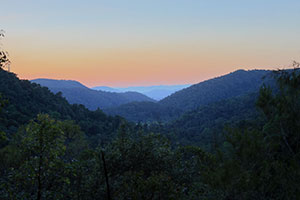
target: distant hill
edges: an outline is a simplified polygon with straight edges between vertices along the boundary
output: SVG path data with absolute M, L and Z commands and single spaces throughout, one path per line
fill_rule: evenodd
M 92 89 L 100 91 L 99 90 L 101 91 L 112 92 L 120 92 L 118 93 L 122 92 L 122 91 L 115 88 L 104 86 L 98 86 L 96 87 L 90 88 Z
M 79 82 L 71 80 L 63 80 L 45 79 L 35 79 L 30 81 L 41 85 L 42 86 L 47 86 L 49 88 L 88 88 Z
M 143 86 L 127 87 L 123 88 L 121 87 L 111 88 L 113 87 L 100 86 L 92 88 L 92 89 L 97 90 L 99 90 L 111 92 L 126 92 L 130 91 L 137 92 L 141 93 L 151 98 L 156 100 L 160 100 L 170 95 L 175 92 L 188 87 L 191 85 L 189 84 L 185 84 L 187 85 L 165 85 L 147 86 Z
M 175 90 L 161 89 L 156 89 L 142 93 L 154 99 L 159 101 L 160 100 L 172 94 L 177 91 L 179 90 Z
M 142 94 L 135 92 L 131 92 L 119 93 L 99 91 L 93 90 L 76 81 L 64 80 L 42 79 L 35 79 L 30 82 L 36 83 L 49 88 L 52 92 L 56 93 L 61 92 L 64 97 L 72 104 L 76 103 L 77 104 L 81 104 L 85 105 L 88 109 L 92 110 L 96 110 L 98 108 L 102 109 L 117 106 L 131 102 L 137 102 L 146 101 L 153 102 L 156 101 Z
M 260 88 L 264 83 L 269 84 L 273 81 L 268 77 L 264 79 L 270 72 L 266 70 L 253 70 L 247 71 L 243 70 L 239 70 L 223 76 L 201 82 L 179 91 L 158 102 L 151 105 L 151 108 L 155 110 L 155 112 L 160 109 L 165 111 L 161 112 L 160 113 L 159 117 L 153 117 L 153 115 L 149 105 L 143 104 L 131 104 L 131 103 L 121 106 L 105 110 L 108 114 L 119 115 L 124 117 L 129 120 L 136 121 L 142 121 L 146 122 L 151 121 L 166 121 L 173 120 L 180 117 L 184 113 L 195 110 L 202 106 L 208 105 L 225 100 L 258 92 Z M 175 112 L 168 112 L 172 110 Z
M 167 97 L 159 102 L 159 104 L 181 109 L 185 111 L 194 110 L 200 106 L 216 102 L 233 97 L 250 93 L 257 92 L 264 82 L 269 81 L 269 79 L 263 80 L 263 78 L 271 71 L 263 70 L 251 70 L 247 71 L 243 70 L 238 70 L 229 74 L 201 82 L 185 89 L 179 91 Z
M 100 110 L 90 111 L 82 105 L 70 105 L 65 98 L 62 97 L 61 94 L 53 94 L 48 88 L 39 86 L 39 84 L 33 83 L 27 80 L 21 80 L 14 74 L 6 71 L 0 68 L 0 94 L 9 101 L 3 108 L 0 114 L 0 132 L 4 131 L 9 134 L 14 133 L 18 130 L 19 127 L 29 122 L 29 120 L 36 118 L 37 114 L 42 113 L 46 113 L 55 119 L 66 120 L 72 120 L 79 124 L 81 128 L 89 137 L 94 142 L 101 138 L 102 141 L 109 140 L 119 127 L 120 123 L 125 120 L 118 117 L 111 117 L 106 115 Z M 75 86 L 82 87 L 81 85 L 73 81 L 67 82 L 62 81 L 61 83 L 68 83 L 67 85 L 71 87 Z M 51 83 L 55 82 L 50 81 Z

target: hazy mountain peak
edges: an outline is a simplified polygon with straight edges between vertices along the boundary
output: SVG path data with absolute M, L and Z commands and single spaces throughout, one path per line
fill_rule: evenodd
M 156 100 L 160 100 L 172 94 L 177 91 L 181 90 L 190 86 L 192 85 L 190 84 L 184 84 L 182 85 L 161 85 L 145 86 L 141 86 L 121 87 L 114 87 L 100 86 L 94 87 L 91 89 L 98 90 L 112 92 L 120 92 L 118 93 L 125 92 L 138 92 L 143 94 L 151 98 Z

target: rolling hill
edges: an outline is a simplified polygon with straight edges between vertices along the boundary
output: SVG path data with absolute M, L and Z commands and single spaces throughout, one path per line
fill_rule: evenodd
M 149 105 L 141 104 L 130 104 L 132 103 L 104 110 L 109 114 L 122 116 L 133 121 L 141 121 L 147 122 L 152 121 L 169 121 L 178 118 L 184 113 L 198 109 L 200 107 L 232 98 L 246 95 L 250 93 L 258 92 L 260 87 L 265 83 L 271 85 L 273 81 L 267 75 L 271 72 L 266 70 L 252 70 L 248 71 L 242 70 L 237 70 L 237 71 L 212 79 L 198 83 L 175 93 L 158 102 L 151 105 L 152 110 L 149 109 Z M 159 117 L 153 117 L 153 109 L 157 113 L 161 110 Z M 139 116 L 138 120 L 137 120 L 137 116 Z
M 162 85 L 148 86 L 144 86 L 124 87 L 118 87 L 114 88 L 105 86 L 100 86 L 92 88 L 92 89 L 105 91 L 112 92 L 130 92 L 128 91 L 134 92 L 138 92 L 143 94 L 151 98 L 156 100 L 160 100 L 174 93 L 175 92 L 188 87 L 190 86 L 190 84 L 187 84 L 183 85 Z
M 270 72 L 266 70 L 251 70 L 247 71 L 243 70 L 237 70 L 237 71 L 230 73 L 226 75 L 204 81 L 187 88 L 179 91 L 160 101 L 159 104 L 181 109 L 185 111 L 194 110 L 200 106 L 216 102 L 233 97 L 243 95 L 248 93 L 257 92 L 264 82 L 268 82 L 270 79 L 262 79 Z
M 80 104 L 85 105 L 88 109 L 92 110 L 96 110 L 98 108 L 102 109 L 117 106 L 131 102 L 138 102 L 145 101 L 154 102 L 154 100 L 142 94 L 135 92 L 128 92 L 120 93 L 99 91 L 93 90 L 76 81 L 64 80 L 42 79 L 36 79 L 31 81 L 31 82 L 39 84 L 42 86 L 47 87 L 54 93 L 61 92 L 64 97 L 72 104 L 77 103 L 75 104 Z
M 111 117 L 106 115 L 100 110 L 90 111 L 82 105 L 78 105 L 76 104 L 72 105 L 59 93 L 54 95 L 47 87 L 41 87 L 39 84 L 33 83 L 27 80 L 21 80 L 13 73 L 8 72 L 0 68 L 0 93 L 2 97 L 8 101 L 5 105 L 0 113 L 0 132 L 3 131 L 10 134 L 16 132 L 18 128 L 27 123 L 41 113 L 48 114 L 53 118 L 61 120 L 72 120 L 76 122 L 90 139 L 95 142 L 101 138 L 102 141 L 108 141 L 117 130 L 121 122 L 124 123 L 124 120 L 118 117 Z M 73 84 L 77 85 L 77 83 L 71 82 Z

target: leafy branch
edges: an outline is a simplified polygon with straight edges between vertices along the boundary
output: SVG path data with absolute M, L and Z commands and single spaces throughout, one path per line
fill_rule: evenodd
M 6 67 L 9 69 L 10 62 L 8 52 L 3 50 L 0 45 L 0 68 L 2 69 Z M 0 40 L 5 37 L 5 32 L 2 30 L 0 30 Z

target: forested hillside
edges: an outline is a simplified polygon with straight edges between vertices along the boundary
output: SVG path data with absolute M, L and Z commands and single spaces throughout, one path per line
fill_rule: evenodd
M 81 105 L 70 105 L 65 98 L 61 97 L 61 93 L 54 94 L 47 88 L 31 82 L 27 80 L 21 80 L 17 78 L 15 74 L 6 71 L 0 68 L 0 92 L 3 98 L 7 100 L 3 109 L 0 115 L 0 130 L 9 133 L 13 133 L 17 131 L 19 127 L 27 123 L 32 119 L 33 119 L 40 113 L 48 114 L 55 119 L 66 120 L 73 120 L 80 125 L 81 129 L 88 135 L 96 137 L 99 139 L 108 140 L 118 127 L 122 120 L 118 117 L 110 117 L 105 115 L 101 110 L 91 111 Z
M 180 116 L 182 112 L 180 109 L 175 108 L 166 106 L 153 102 L 131 102 L 133 103 L 124 104 L 116 107 L 108 108 L 103 110 L 106 114 L 114 116 L 118 115 L 123 117 L 130 121 L 137 122 L 142 122 L 147 123 L 156 121 L 159 122 L 164 121 L 168 121 L 172 119 L 174 119 Z
M 185 89 L 181 90 L 158 102 L 150 104 L 142 103 L 128 103 L 128 104 L 103 110 L 107 113 L 113 115 L 119 115 L 131 121 L 138 122 L 165 122 L 177 119 L 186 112 L 192 111 L 202 106 L 208 106 L 216 102 L 220 102 L 224 100 L 229 100 L 236 97 L 246 95 L 252 93 L 258 93 L 259 89 L 264 83 L 273 87 L 274 87 L 274 81 L 270 75 L 269 77 L 270 71 L 262 70 L 255 70 L 249 71 L 239 70 L 229 74 L 193 85 Z M 256 99 L 252 99 L 251 105 L 253 105 Z M 234 110 L 232 105 L 228 105 Z
M 271 71 L 261 70 L 252 70 L 248 71 L 242 70 L 238 70 L 226 75 L 208 80 L 191 86 L 187 88 L 177 92 L 159 102 L 160 104 L 170 106 L 181 109 L 187 111 L 195 109 L 200 106 L 230 98 L 249 93 L 257 92 L 264 82 L 263 77 L 267 75 Z
M 80 104 L 85 105 L 88 109 L 92 110 L 107 108 L 117 106 L 131 102 L 136 102 L 145 101 L 154 102 L 154 100 L 142 94 L 135 92 L 116 93 L 112 92 L 108 92 L 92 90 L 87 87 L 76 81 L 59 80 L 43 79 L 36 79 L 31 81 L 33 82 L 49 88 L 53 93 L 61 92 L 63 97 L 67 99 L 69 103 L 74 104 Z
M 176 119 L 166 124 L 163 128 L 162 132 L 168 133 L 172 133 L 172 136 L 177 143 L 188 145 L 197 145 L 208 150 L 212 149 L 212 145 L 217 145 L 220 141 L 222 144 L 223 138 L 224 128 L 229 127 L 242 128 L 256 125 L 259 126 L 262 119 L 260 119 L 260 111 L 257 109 L 256 104 L 259 93 L 257 92 L 224 100 L 199 107 L 195 110 L 187 112 Z
M 287 60 L 296 59 L 300 49 L 300 1 L 170 1 L 126 1 L 122 0 L 106 1 L 11 1 L 1 1 L 0 24 L 0 200 L 300 200 L 300 63 L 296 61 L 283 66 Z M 52 78 L 59 77 L 63 80 L 47 79 L 26 80 L 38 77 Z M 64 80 L 71 78 L 87 82 L 88 87 L 75 80 Z M 101 86 L 89 89 L 91 84 Z
M 91 145 L 91 135 L 82 133 L 79 126 L 71 121 L 52 119 L 59 114 L 57 108 L 65 108 L 66 112 L 60 115 L 72 117 L 69 108 L 78 116 L 78 123 L 92 124 L 97 122 L 101 124 L 102 130 L 97 134 L 101 138 L 104 133 L 114 133 L 111 124 L 121 119 L 107 117 L 99 110 L 95 112 L 88 111 L 82 106 L 71 106 L 61 96 L 52 94 L 48 90 L 28 81 L 20 81 L 13 74 L 1 70 L 1 88 L 7 87 L 1 91 L 0 103 L 1 121 L 6 118 L 8 122 L 20 115 L 28 116 L 27 110 L 31 109 L 35 112 L 52 112 L 52 116 L 39 114 L 14 132 L 11 128 L 9 133 L 0 131 L 0 199 L 6 200 L 15 199 L 83 199 L 87 200 L 100 199 L 168 199 L 249 200 L 256 199 L 293 200 L 299 198 L 300 160 L 300 139 L 299 135 L 300 125 L 300 74 L 298 70 L 290 71 L 278 71 L 274 74 L 280 87 L 276 93 L 267 87 L 262 87 L 258 95 L 247 95 L 201 107 L 187 114 L 172 124 L 173 132 L 177 129 L 188 136 L 174 133 L 178 140 L 172 143 L 162 135 L 144 132 L 148 128 L 141 124 L 134 127 L 125 123 L 119 123 L 117 134 L 109 141 L 97 140 Z M 181 140 L 195 140 L 203 129 L 194 119 L 200 120 L 203 126 L 210 127 L 212 122 L 221 125 L 216 127 L 216 140 L 211 141 L 211 149 L 207 151 L 198 146 L 180 146 Z M 257 113 L 250 112 L 254 106 L 253 101 L 256 97 Z M 227 128 L 220 137 L 220 128 L 227 123 Z M 33 104 L 39 105 L 35 111 Z M 16 115 L 11 115 L 12 110 Z M 7 83 L 3 84 L 4 79 Z

